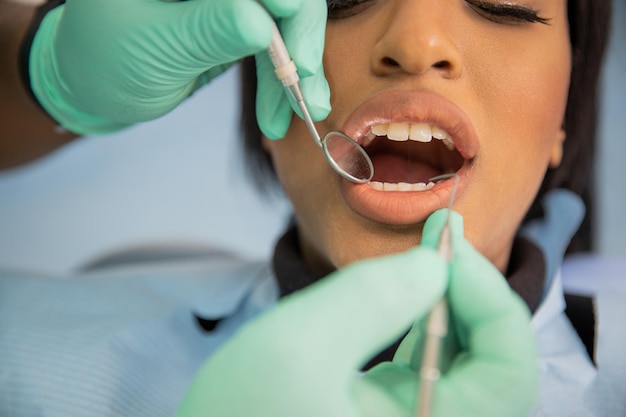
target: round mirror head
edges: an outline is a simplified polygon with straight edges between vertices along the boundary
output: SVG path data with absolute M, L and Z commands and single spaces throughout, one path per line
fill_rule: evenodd
M 351 138 L 340 132 L 330 132 L 323 137 L 322 144 L 322 148 L 327 159 L 335 171 L 348 180 L 357 183 L 367 183 L 373 178 L 374 170 L 371 160 L 363 148 L 355 141 Z

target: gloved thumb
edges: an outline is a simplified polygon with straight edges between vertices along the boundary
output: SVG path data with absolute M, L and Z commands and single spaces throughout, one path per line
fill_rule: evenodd
M 315 284 L 282 299 L 275 307 L 243 326 L 200 370 L 179 411 L 180 416 L 201 416 L 205 405 L 210 403 L 212 415 L 251 416 L 248 402 L 243 398 L 238 402 L 238 392 L 254 392 L 254 398 L 261 398 L 267 407 L 254 411 L 257 416 L 281 416 L 294 415 L 293 410 L 300 409 L 300 416 L 350 416 L 352 403 L 346 400 L 346 393 L 351 391 L 356 371 L 376 353 L 400 336 L 415 318 L 425 314 L 443 294 L 446 285 L 444 261 L 433 251 L 426 248 L 417 248 L 398 255 L 358 262 L 341 269 Z M 292 389 L 302 381 L 317 391 L 312 401 L 310 390 Z
M 425 248 L 417 248 L 397 255 L 358 262 L 339 270 L 318 283 L 287 298 L 263 319 L 268 327 L 280 326 L 291 338 L 309 341 L 301 345 L 316 346 L 315 353 L 322 357 L 332 357 L 338 368 L 342 367 L 344 376 L 348 378 L 375 354 L 398 338 L 415 319 L 426 314 L 443 294 L 447 284 L 445 263 L 436 252 Z
M 463 218 L 456 212 L 445 209 L 440 209 L 432 214 L 427 220 L 422 231 L 422 235 L 421 246 L 430 248 L 437 249 L 440 242 L 443 229 L 448 222 L 449 224 L 451 236 L 451 240 L 458 240 L 463 237 Z M 403 339 L 394 356 L 394 362 L 407 364 L 418 370 L 421 365 L 421 361 L 423 353 L 423 346 L 425 334 L 426 317 L 423 317 L 414 323 L 409 332 Z M 450 364 L 451 358 L 455 355 L 458 349 L 458 342 L 455 332 L 449 331 L 446 336 L 440 364 L 444 371 Z M 451 316 L 449 325 L 450 329 L 454 327 L 453 318 Z
M 446 209 L 440 209 L 431 214 L 425 223 L 422 234 L 421 245 L 436 249 L 439 244 L 442 231 L 448 220 L 448 212 L 449 214 L 449 224 L 451 235 L 451 239 L 454 241 L 458 240 L 464 236 L 464 224 L 462 216 L 457 212 Z

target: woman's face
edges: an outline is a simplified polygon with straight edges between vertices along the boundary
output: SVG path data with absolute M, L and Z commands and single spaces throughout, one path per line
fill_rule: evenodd
M 330 84 L 332 110 L 327 119 L 316 124 L 319 132 L 342 131 L 364 145 L 374 162 L 374 183 L 357 185 L 342 179 L 330 168 L 300 119 L 295 116 L 284 140 L 265 142 L 285 191 L 293 203 L 304 259 L 319 272 L 326 272 L 356 260 L 403 251 L 419 243 L 424 222 L 433 211 L 447 206 L 454 180 L 441 181 L 430 188 L 419 184 L 440 173 L 457 172 L 460 179 L 454 207 L 464 218 L 466 237 L 503 272 L 506 268 L 513 238 L 541 183 L 547 168 L 559 164 L 564 136 L 562 130 L 570 73 L 570 60 L 566 0 L 344 0 L 337 9 L 329 11 L 324 62 L 326 76 Z

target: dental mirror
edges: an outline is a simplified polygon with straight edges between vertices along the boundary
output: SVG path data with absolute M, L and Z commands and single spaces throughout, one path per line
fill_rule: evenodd
M 322 141 L 322 148 L 330 166 L 340 175 L 349 181 L 360 183 L 365 183 L 370 181 L 374 175 L 374 168 L 372 161 L 363 148 L 350 137 L 338 132 L 328 132 Z
M 374 172 L 373 163 L 363 148 L 358 143 L 348 136 L 339 132 L 328 132 L 322 140 L 314 125 L 303 99 L 301 90 L 298 83 L 286 88 L 298 105 L 307 128 L 317 145 L 321 147 L 328 162 L 333 169 L 344 178 L 355 183 L 368 183 L 372 179 Z
M 358 143 L 348 136 L 339 132 L 328 132 L 322 140 L 311 118 L 303 98 L 298 82 L 293 85 L 285 87 L 297 104 L 302 114 L 302 118 L 304 121 L 310 134 L 313 138 L 317 145 L 321 147 L 328 162 L 333 169 L 344 178 L 355 183 L 369 183 L 374 174 L 374 170 L 372 162 L 365 150 Z
M 297 89 L 291 86 L 287 89 L 298 106 L 308 130 L 316 143 L 321 147 L 328 162 L 333 169 L 344 178 L 355 183 L 368 183 L 372 179 L 374 172 L 373 163 L 363 148 L 358 143 L 348 136 L 339 132 L 328 132 L 322 140 L 314 125 L 303 99 L 299 84 L 295 84 Z
M 363 148 L 353 139 L 342 133 L 336 132 L 330 132 L 321 139 L 314 125 L 303 97 L 296 66 L 291 59 L 277 27 L 274 23 L 272 40 L 268 48 L 268 53 L 274 67 L 276 75 L 289 95 L 297 104 L 309 132 L 317 144 L 321 147 L 330 166 L 344 178 L 355 183 L 367 183 L 373 178 L 374 170 L 371 160 Z
M 367 183 L 373 178 L 374 170 L 371 160 L 363 148 L 351 138 L 344 134 L 339 132 L 329 132 L 323 139 L 321 143 L 326 159 L 334 170 L 347 180 L 357 183 Z

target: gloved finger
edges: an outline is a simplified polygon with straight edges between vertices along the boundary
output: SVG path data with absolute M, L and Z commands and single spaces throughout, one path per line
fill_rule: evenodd
M 422 233 L 421 244 L 422 245 L 433 248 L 437 248 L 440 241 L 442 231 L 447 221 L 449 209 L 439 209 L 429 216 L 425 223 Z M 463 237 L 463 219 L 459 213 L 452 211 L 450 214 L 450 228 L 451 236 L 456 237 L 456 236 Z
M 327 15 L 327 6 L 324 0 L 306 0 L 296 14 L 286 19 L 282 19 L 280 23 L 280 29 L 290 54 L 296 65 L 301 79 L 301 85 L 309 113 L 314 121 L 319 121 L 325 119 L 331 109 L 330 102 L 330 89 L 325 76 L 322 62 L 324 46 Z M 301 117 L 298 107 L 292 106 Z
M 227 64 L 217 65 L 212 67 L 201 74 L 197 76 L 192 88 L 192 92 L 197 90 L 203 86 L 209 83 L 217 77 L 225 72 L 234 64 L 230 63 L 225 63 Z
M 284 137 L 290 125 L 293 114 L 290 102 L 282 84 L 275 76 L 274 69 L 267 53 L 261 52 L 255 56 L 257 72 L 256 114 L 258 124 L 263 134 L 270 139 L 278 139 Z
M 467 331 L 468 343 L 463 352 L 457 355 L 450 369 L 442 375 L 435 388 L 432 415 L 442 417 L 461 415 L 466 416 L 527 416 L 534 405 L 537 393 L 537 379 L 533 335 L 529 323 L 526 307 L 510 289 L 499 272 L 466 241 L 456 241 L 454 245 L 457 255 L 452 273 L 448 294 L 454 316 Z M 410 416 L 419 400 L 419 373 L 395 361 L 380 365 L 367 372 L 355 391 L 367 407 L 383 406 L 388 409 L 403 410 L 396 415 Z M 360 392 L 365 392 L 370 398 L 365 398 Z
M 306 104 L 312 119 L 315 121 L 319 121 L 326 118 L 331 109 L 330 102 L 330 91 L 329 86 L 324 74 L 323 68 L 320 66 L 319 70 L 314 73 L 314 75 L 301 79 L 301 85 Z M 296 112 L 300 114 L 299 109 L 296 108 Z M 322 138 L 325 131 L 321 133 Z
M 424 355 L 424 349 L 426 334 L 426 326 L 427 316 L 413 323 L 408 334 L 402 340 L 393 357 L 393 363 L 395 364 L 407 366 L 416 373 L 419 373 L 421 369 Z M 439 361 L 439 369 L 444 374 L 452 365 L 461 348 L 457 331 L 455 331 L 456 325 L 454 317 L 450 316 L 448 320 L 448 331 L 442 340 Z
M 407 417 L 414 416 L 415 403 L 418 383 L 417 373 L 405 366 L 399 366 L 395 363 L 384 362 L 367 371 L 359 378 L 354 380 L 352 392 L 358 409 L 360 417 Z
M 279 344 L 292 346 L 291 356 L 301 354 L 303 372 L 327 372 L 327 367 L 319 369 L 319 362 L 314 357 L 324 358 L 328 366 L 334 369 L 334 378 L 352 379 L 355 370 L 399 336 L 415 318 L 424 315 L 442 295 L 446 285 L 445 266 L 441 258 L 431 250 L 421 248 L 388 257 L 359 262 L 346 267 L 312 286 L 285 298 L 276 308 L 264 315 L 256 325 L 257 332 L 271 331 L 283 335 Z M 316 368 L 305 370 L 309 364 Z
M 498 270 L 463 238 L 462 221 L 452 212 L 451 234 L 454 257 L 450 267 L 449 302 L 452 311 L 450 329 L 458 326 L 466 337 L 462 352 L 456 346 L 456 352 L 442 353 L 443 359 L 455 357 L 449 369 L 444 372 L 435 389 L 433 416 L 465 415 L 470 416 L 523 416 L 528 414 L 536 398 L 537 382 L 533 336 L 526 307 L 516 294 L 512 291 Z M 378 393 L 403 411 L 407 417 L 414 409 L 418 391 L 419 379 L 418 372 L 423 340 L 423 331 L 419 322 L 411 331 L 398 350 L 393 362 L 377 366 L 364 376 L 364 381 L 379 388 L 384 394 Z M 444 209 L 429 218 L 424 229 L 423 244 L 433 246 L 437 245 L 447 214 Z M 410 363 L 415 371 L 407 373 L 406 363 Z M 444 342 L 444 349 L 449 347 L 449 339 Z M 449 331 L 449 335 L 458 335 L 458 331 Z M 520 389 L 510 389 L 514 386 Z
M 419 371 L 422 362 L 424 340 L 426 335 L 425 329 L 426 323 L 426 317 L 413 324 L 408 334 L 404 337 L 395 354 L 393 361 L 399 363 L 403 363 L 411 366 L 415 370 Z M 422 233 L 421 245 L 427 247 L 435 249 L 438 247 L 442 232 L 444 226 L 448 220 L 448 209 L 440 209 L 429 216 L 424 226 Z M 458 340 L 456 336 L 456 332 L 449 330 L 444 339 L 443 344 L 443 350 L 441 356 L 441 369 L 444 370 L 450 365 L 453 357 L 458 352 L 459 344 Z M 451 235 L 459 236 L 463 236 L 463 219 L 457 212 L 450 212 L 450 229 Z M 454 317 L 449 317 L 449 329 L 453 329 L 455 325 Z
M 184 8 L 186 13 L 176 19 L 176 25 L 172 24 L 176 34 L 174 38 L 180 42 L 180 53 L 187 56 L 190 65 L 205 69 L 211 66 L 233 62 L 247 56 L 253 55 L 267 48 L 271 40 L 273 32 L 272 18 L 262 5 L 254 0 L 199 0 L 178 3 L 174 6 Z
M 293 15 L 303 6 L 310 0 L 259 0 L 270 13 L 273 17 L 278 18 L 288 17 Z
M 510 287 L 503 276 L 490 261 L 481 254 L 465 239 L 456 239 L 453 235 L 454 258 L 450 267 L 451 271 L 451 281 L 448 294 L 454 312 L 460 325 L 468 329 L 475 338 L 469 341 L 476 353 L 495 358 L 504 355 L 503 359 L 525 351 L 528 346 L 528 340 L 527 336 L 530 331 L 528 325 L 530 317 L 528 309 L 522 300 Z M 511 333 L 511 337 L 503 337 L 496 340 L 489 340 L 480 337 L 482 331 L 491 331 L 486 325 L 501 327 L 507 334 Z M 509 322 L 512 327 L 523 327 L 527 330 L 519 333 L 519 340 L 508 326 Z
M 464 239 L 453 236 L 454 258 L 451 268 L 451 275 L 448 295 L 453 315 L 467 336 L 467 353 L 460 355 L 449 372 L 442 378 L 440 392 L 442 396 L 456 395 L 468 410 L 482 410 L 484 415 L 502 415 L 516 406 L 521 415 L 529 411 L 537 394 L 537 377 L 535 367 L 535 345 L 527 308 L 521 299 L 512 291 L 499 271 Z M 511 391 L 512 386 L 523 387 Z M 454 412 L 448 408 L 446 412 Z M 500 397 L 500 401 L 493 400 Z
M 327 6 L 325 0 L 305 0 L 296 13 L 286 18 L 280 19 L 279 24 L 279 28 L 288 50 L 297 67 L 301 77 L 308 77 L 317 74 L 322 67 L 322 61 L 325 38 L 325 32 L 327 17 Z
M 302 118 L 299 107 L 293 102 L 285 91 L 283 85 L 276 77 L 273 66 L 267 53 L 261 52 L 255 56 L 258 80 L 257 87 L 256 108 L 257 120 L 263 134 L 270 139 L 283 138 L 289 127 L 293 116 L 292 109 Z M 307 108 L 313 120 L 322 120 L 327 116 L 330 110 L 330 90 L 321 68 L 315 75 L 300 80 Z
M 445 285 L 443 265 L 440 259 L 429 249 L 416 249 L 399 255 L 356 263 L 295 294 L 285 298 L 271 310 L 244 325 L 200 370 L 179 409 L 177 416 L 202 416 L 208 407 L 214 415 L 250 415 L 249 400 L 264 405 L 253 414 L 263 416 L 293 415 L 295 409 L 301 416 L 355 416 L 354 404 L 348 398 L 356 369 L 384 345 L 388 344 L 414 317 L 427 309 L 440 297 Z M 245 377 L 227 378 L 234 373 Z M 297 384 L 305 380 L 306 387 Z
M 327 10 L 327 6 L 325 0 L 262 0 L 262 4 L 273 17 L 277 20 L 279 29 L 290 55 L 296 64 L 302 77 L 307 77 L 316 74 L 321 67 L 324 45 Z
M 480 375 L 476 375 L 475 379 L 460 381 L 450 374 L 444 376 L 436 383 L 433 395 L 431 417 L 463 416 L 468 417 L 527 417 L 534 406 L 536 384 L 516 375 L 500 378 L 499 390 L 491 391 L 491 395 L 486 395 L 481 385 L 483 381 Z M 381 364 L 366 372 L 362 377 L 355 380 L 353 386 L 353 395 L 360 411 L 359 417 L 375 417 L 383 415 L 387 417 L 414 417 L 417 406 L 422 400 L 419 396 L 420 388 L 419 374 L 414 372 L 410 368 L 389 362 Z M 464 354 L 466 361 L 459 361 L 460 368 L 471 362 L 471 353 Z M 499 367 L 496 362 L 493 367 Z

